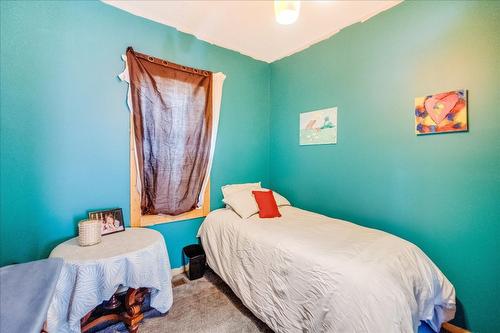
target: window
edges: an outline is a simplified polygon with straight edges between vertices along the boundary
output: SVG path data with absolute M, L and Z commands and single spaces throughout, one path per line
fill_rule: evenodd
M 122 57 L 126 63 L 126 67 L 120 78 L 129 83 L 128 103 L 131 110 L 130 149 L 130 201 L 131 223 L 132 227 L 145 226 L 206 216 L 210 209 L 210 185 L 209 178 L 216 139 L 223 82 L 226 77 L 221 73 L 213 73 L 171 63 L 167 61 L 139 53 L 128 47 L 126 56 Z
M 133 126 L 131 126 L 130 133 L 130 218 L 132 227 L 141 227 L 164 223 L 173 222 L 207 216 L 210 211 L 210 182 L 209 180 L 205 190 L 203 203 L 201 208 L 195 209 L 185 213 L 176 216 L 162 215 L 141 215 L 141 201 L 139 192 L 137 188 L 137 164 L 134 146 L 134 133 Z M 133 122 L 132 115 L 131 117 L 131 125 Z

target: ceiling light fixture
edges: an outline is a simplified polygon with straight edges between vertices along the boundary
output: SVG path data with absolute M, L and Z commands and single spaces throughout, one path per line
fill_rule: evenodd
M 274 0 L 274 6 L 276 21 L 280 24 L 284 25 L 288 25 L 294 23 L 297 19 L 299 15 L 300 9 L 300 1 L 292 1 Z

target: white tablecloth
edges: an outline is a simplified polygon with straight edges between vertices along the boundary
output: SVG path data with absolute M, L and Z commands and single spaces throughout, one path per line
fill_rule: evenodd
M 165 242 L 162 236 L 159 232 L 149 229 L 132 228 L 126 231 L 104 236 L 101 243 L 87 247 L 80 247 L 76 238 L 71 239 L 57 246 L 49 256 L 64 258 L 64 263 L 48 313 L 47 322 L 49 332 L 80 332 L 80 319 L 102 302 L 110 299 L 120 286 L 135 288 L 146 287 L 151 289 L 151 306 L 164 314 L 169 310 L 173 302 L 171 282 L 171 270 Z

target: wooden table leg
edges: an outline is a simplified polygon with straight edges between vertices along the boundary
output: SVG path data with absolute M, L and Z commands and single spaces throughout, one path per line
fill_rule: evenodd
M 107 310 L 113 310 L 118 308 L 121 304 L 116 294 L 113 294 L 109 301 L 105 302 L 104 303 L 104 308 Z
M 143 320 L 144 316 L 141 308 L 144 301 L 145 295 L 149 292 L 149 288 L 139 288 L 137 289 L 129 288 L 122 302 L 118 301 L 118 297 L 122 298 L 123 296 L 114 295 L 109 301 L 105 302 L 100 306 L 91 311 L 81 319 L 81 331 L 84 333 L 89 331 L 97 326 L 107 322 L 114 322 L 123 321 L 130 333 L 137 333 L 140 322 Z M 123 307 L 119 306 L 123 303 Z
M 126 313 L 123 314 L 123 321 L 126 325 L 130 333 L 137 333 L 138 331 L 139 323 L 143 320 L 144 316 L 141 309 L 142 304 L 144 300 L 144 295 L 147 290 L 146 288 L 141 288 L 137 289 L 129 288 L 129 289 L 125 298 L 125 304 Z

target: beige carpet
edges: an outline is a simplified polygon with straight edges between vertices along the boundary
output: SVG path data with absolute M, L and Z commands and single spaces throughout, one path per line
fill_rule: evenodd
M 224 333 L 243 332 L 247 333 L 260 332 L 273 333 L 270 329 L 247 309 L 224 282 L 212 271 L 208 271 L 203 278 L 191 282 L 185 277 L 181 276 L 174 278 L 173 285 L 173 305 L 168 314 L 162 317 L 146 319 L 139 327 L 139 333 L 160 333 L 173 332 L 180 333 L 184 332 L 195 333 Z

